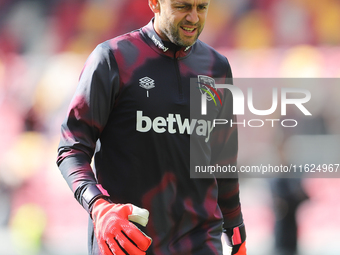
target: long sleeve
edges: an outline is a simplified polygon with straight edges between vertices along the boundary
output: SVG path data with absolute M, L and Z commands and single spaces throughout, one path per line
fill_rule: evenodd
M 218 203 L 222 212 L 224 220 L 224 227 L 225 229 L 233 227 L 242 223 L 242 219 L 239 196 L 239 183 L 236 173 L 221 173 L 223 175 L 217 176 L 218 190 Z M 212 158 L 211 165 L 228 166 L 236 166 L 237 162 L 238 140 L 237 126 L 230 127 L 229 122 L 228 124 L 217 127 L 212 137 L 212 142 L 214 145 L 212 148 Z M 228 110 L 228 114 L 223 119 L 232 120 L 236 122 L 235 116 L 232 116 L 232 108 Z M 230 92 L 227 97 L 231 97 Z
M 80 77 L 77 88 L 72 100 L 66 117 L 61 127 L 61 135 L 58 153 L 57 164 L 64 178 L 73 192 L 77 200 L 81 203 L 81 198 L 84 191 L 89 184 L 94 184 L 97 182 L 93 171 L 90 164 L 95 150 L 97 141 L 106 124 L 114 104 L 116 96 L 119 90 L 119 79 L 118 68 L 115 60 L 110 48 L 103 43 L 96 48 L 91 54 L 86 62 Z
M 231 92 L 226 89 L 223 90 L 223 103 L 217 119 L 223 119 L 228 121 L 228 124 L 218 125 L 217 124 L 212 135 L 212 152 L 211 165 L 228 166 L 232 166 L 236 167 L 237 162 L 238 144 L 238 134 L 237 125 L 230 125 L 231 119 L 234 124 L 236 121 L 236 117 L 233 113 L 233 98 Z M 221 175 L 217 175 L 218 191 L 218 203 L 223 215 L 224 221 L 224 229 L 231 228 L 241 224 L 243 221 L 241 211 L 239 195 L 239 183 L 237 173 L 222 173 Z M 227 75 L 226 84 L 232 84 L 232 76 L 230 66 L 227 71 Z

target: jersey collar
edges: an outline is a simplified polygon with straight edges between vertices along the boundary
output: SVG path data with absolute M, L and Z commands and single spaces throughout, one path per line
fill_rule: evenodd
M 163 41 L 158 35 L 154 29 L 153 23 L 154 19 L 154 17 L 147 25 L 142 28 L 142 33 L 148 44 L 156 51 L 161 54 L 168 56 L 172 58 L 181 58 L 187 56 L 190 52 L 192 48 L 192 46 L 186 47 L 181 47 L 176 45 L 171 42 L 167 41 Z

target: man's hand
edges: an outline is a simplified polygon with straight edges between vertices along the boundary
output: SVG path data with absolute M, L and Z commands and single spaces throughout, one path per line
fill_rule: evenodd
M 145 227 L 148 221 L 149 212 L 145 209 L 140 208 L 131 204 L 114 204 L 100 198 L 101 199 L 96 200 L 93 206 L 92 215 L 94 226 L 94 231 L 102 254 L 109 255 L 113 254 L 118 255 L 132 254 L 137 255 L 143 255 L 153 241 L 134 225 L 134 224 L 129 221 L 132 221 L 140 224 Z

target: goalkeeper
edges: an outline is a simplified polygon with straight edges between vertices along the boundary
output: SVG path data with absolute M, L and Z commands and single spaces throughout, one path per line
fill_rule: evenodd
M 222 255 L 222 240 L 227 239 L 231 246 L 233 254 L 246 255 L 245 232 L 239 198 L 238 178 L 190 178 L 190 153 L 194 150 L 197 157 L 207 165 L 228 163 L 235 166 L 237 154 L 237 128 L 225 128 L 209 130 L 199 121 L 190 118 L 190 101 L 201 102 L 201 91 L 195 85 L 197 99 L 190 96 L 190 79 L 198 76 L 223 78 L 227 80 L 232 78 L 230 66 L 226 58 L 198 39 L 203 29 L 210 0 L 149 0 L 149 5 L 155 16 L 146 26 L 98 45 L 86 62 L 66 117 L 62 125 L 57 163 L 63 176 L 79 202 L 89 214 L 89 255 L 131 254 L 168 255 L 172 254 L 195 255 Z M 217 90 L 218 96 L 222 104 L 214 105 L 213 101 L 208 101 L 209 118 L 233 119 L 231 94 L 224 90 Z

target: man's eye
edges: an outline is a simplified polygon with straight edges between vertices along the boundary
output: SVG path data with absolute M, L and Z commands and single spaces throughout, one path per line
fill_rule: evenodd
M 207 9 L 207 6 L 198 6 L 198 9 L 202 11 Z
M 185 6 L 177 6 L 177 9 L 181 10 L 185 8 Z

